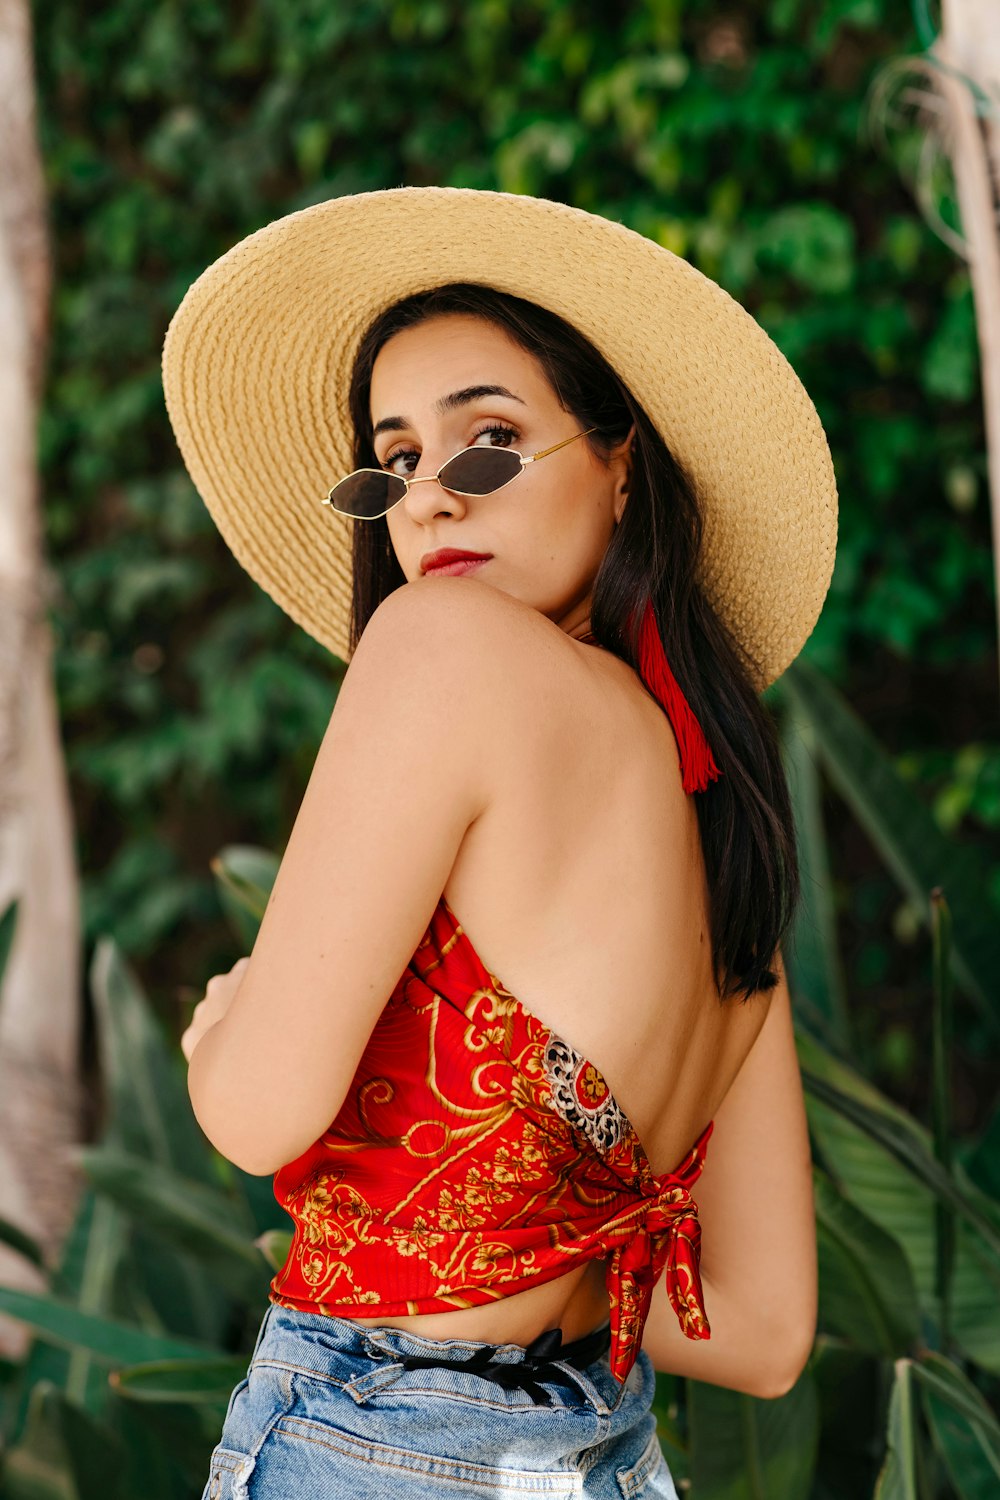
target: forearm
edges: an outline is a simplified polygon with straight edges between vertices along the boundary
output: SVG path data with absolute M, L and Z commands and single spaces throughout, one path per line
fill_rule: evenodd
M 654 1288 L 650 1310 L 643 1332 L 642 1346 L 658 1371 L 675 1374 L 764 1398 L 780 1396 L 792 1386 L 807 1362 L 815 1337 L 815 1320 L 792 1315 L 781 1303 L 779 1287 L 761 1306 L 748 1276 L 746 1289 L 722 1289 L 703 1277 L 704 1304 L 711 1330 L 709 1339 L 690 1339 L 683 1333 L 662 1281 Z

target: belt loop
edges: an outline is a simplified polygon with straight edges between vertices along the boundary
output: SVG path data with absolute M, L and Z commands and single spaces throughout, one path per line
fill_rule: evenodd
M 256 1358 L 262 1343 L 276 1305 L 274 1302 L 269 1301 L 268 1306 L 264 1314 L 260 1325 L 258 1331 L 254 1349 L 250 1362 L 251 1366 Z

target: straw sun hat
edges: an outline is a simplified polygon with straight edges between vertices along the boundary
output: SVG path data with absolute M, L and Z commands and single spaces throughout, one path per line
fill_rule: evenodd
M 832 576 L 837 536 L 837 492 L 829 448 L 815 407 L 791 366 L 759 324 L 723 289 L 680 257 L 617 222 L 555 202 L 521 195 L 458 188 L 402 187 L 328 200 L 278 219 L 242 240 L 208 267 L 190 287 L 169 324 L 162 357 L 166 405 L 185 464 L 226 543 L 247 572 L 306 631 L 346 662 L 352 589 L 351 520 L 320 503 L 335 482 L 354 468 L 347 390 L 360 337 L 378 314 L 402 297 L 455 280 L 481 283 L 538 303 L 576 327 L 602 352 L 694 480 L 705 523 L 700 579 L 709 601 L 761 668 L 760 691 L 792 662 L 815 625 Z

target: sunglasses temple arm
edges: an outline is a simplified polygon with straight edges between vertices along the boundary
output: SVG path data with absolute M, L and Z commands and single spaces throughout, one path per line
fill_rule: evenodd
M 562 440 L 558 443 L 531 456 L 523 459 L 524 464 L 539 460 L 565 446 L 569 443 L 596 430 L 596 428 L 591 428 L 574 434 L 569 438 Z

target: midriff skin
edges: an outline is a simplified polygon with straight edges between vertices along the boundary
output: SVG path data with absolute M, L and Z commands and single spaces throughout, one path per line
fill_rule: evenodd
M 657 1174 L 678 1165 L 723 1100 L 766 1015 L 767 999 L 720 1005 L 713 978 L 708 923 L 708 897 L 695 804 L 682 790 L 675 739 L 665 714 L 628 666 L 612 655 L 560 632 L 567 668 L 557 676 L 547 667 L 542 714 L 528 689 L 523 720 L 497 722 L 496 733 L 504 735 L 506 776 L 487 811 L 469 828 L 444 890 L 445 897 L 483 962 L 531 1012 L 596 1065 L 635 1128 Z M 543 1283 L 475 1307 L 423 1314 L 351 1318 L 360 1324 L 406 1329 L 433 1339 L 454 1338 L 525 1345 L 548 1328 L 560 1327 L 567 1343 L 606 1323 L 610 1313 L 604 1259 L 593 1259 Z M 526 653 L 524 673 L 539 670 Z
M 433 1339 L 457 1338 L 494 1343 L 512 1343 L 526 1345 L 547 1328 L 561 1327 L 563 1343 L 571 1342 L 604 1324 L 609 1318 L 609 1301 L 605 1281 L 605 1260 L 591 1261 L 562 1275 L 550 1282 L 508 1295 L 495 1303 L 471 1308 L 407 1316 L 368 1318 L 350 1318 L 352 1322 L 407 1329 Z

